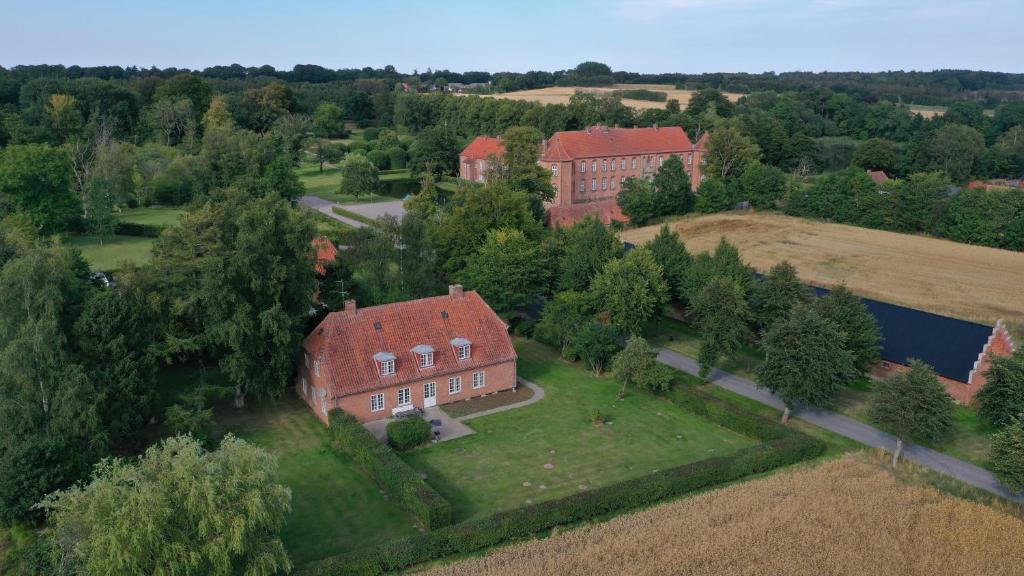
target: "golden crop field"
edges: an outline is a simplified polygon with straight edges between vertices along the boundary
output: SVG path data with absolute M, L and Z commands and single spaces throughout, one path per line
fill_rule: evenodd
M 745 261 L 763 272 L 785 259 L 796 267 L 801 278 L 813 285 L 828 287 L 845 282 L 851 290 L 862 296 L 945 315 L 991 324 L 1001 317 L 1017 330 L 1024 325 L 1024 253 L 964 244 L 945 240 L 807 220 L 768 212 L 730 212 L 685 218 L 671 223 L 692 253 L 712 249 L 723 236 L 738 246 Z M 657 235 L 659 225 L 625 231 L 621 234 L 622 240 L 642 244 Z
M 566 104 L 576 91 L 592 92 L 597 94 L 608 93 L 614 90 L 625 89 L 645 89 L 666 92 L 668 99 L 677 99 L 682 107 L 686 106 L 694 90 L 677 89 L 674 85 L 646 84 L 616 84 L 609 87 L 563 87 L 559 86 L 489 95 L 484 96 L 506 99 L 534 101 L 549 104 Z M 636 109 L 661 108 L 666 107 L 666 102 L 660 102 L 630 99 L 623 99 L 623 103 Z M 731 93 L 725 93 L 726 97 L 733 101 L 738 100 L 743 94 Z
M 492 553 L 428 571 L 425 576 L 666 575 L 701 575 L 914 576 L 957 575 L 1018 576 L 1024 572 L 1024 521 L 1004 511 L 950 496 L 931 488 L 900 482 L 881 464 L 864 455 L 850 455 L 817 466 L 770 476 L 570 531 L 497 550 Z

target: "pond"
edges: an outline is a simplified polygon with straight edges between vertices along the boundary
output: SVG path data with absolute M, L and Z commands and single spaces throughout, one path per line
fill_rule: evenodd
M 418 192 L 420 188 L 420 183 L 413 179 L 405 179 L 401 180 L 393 180 L 381 181 L 381 194 L 398 199 L 402 199 L 407 196 L 412 195 Z

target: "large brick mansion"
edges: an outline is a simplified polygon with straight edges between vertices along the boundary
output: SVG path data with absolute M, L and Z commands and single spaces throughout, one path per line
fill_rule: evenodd
M 588 215 L 595 214 L 604 222 L 626 219 L 617 206 L 616 198 L 626 179 L 631 177 L 651 179 L 666 159 L 673 155 L 681 159 L 695 189 L 703 179 L 702 169 L 707 133 L 694 145 L 681 127 L 655 127 L 647 128 L 626 128 L 595 126 L 583 130 L 558 132 L 543 142 L 538 163 L 550 172 L 555 195 L 547 207 L 550 225 L 570 225 Z M 460 155 L 460 178 L 482 182 L 490 160 L 500 161 L 504 148 L 500 138 L 478 136 Z

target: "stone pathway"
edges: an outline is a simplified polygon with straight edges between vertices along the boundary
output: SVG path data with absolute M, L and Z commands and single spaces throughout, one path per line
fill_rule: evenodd
M 335 206 L 342 206 L 347 210 L 359 214 L 368 218 L 375 219 L 383 215 L 391 214 L 400 219 L 406 212 L 402 200 L 357 204 L 346 204 L 342 205 L 317 196 L 307 195 L 299 198 L 299 203 L 310 207 L 326 215 L 347 225 L 357 228 L 366 227 L 366 223 L 336 213 L 331 209 Z
M 1014 493 L 997 481 L 992 473 L 980 467 L 925 447 L 910 443 L 904 443 L 903 457 L 943 474 L 953 477 L 1007 499 L 1024 502 L 1024 493 Z M 869 425 L 841 414 L 818 408 L 810 408 L 794 412 L 793 416 L 871 447 L 892 451 L 895 447 L 895 437 Z M 767 389 L 758 387 L 753 381 L 715 368 L 709 376 L 709 381 L 713 384 L 782 411 L 784 404 Z M 699 363 L 691 357 L 663 348 L 658 348 L 658 360 L 662 363 L 687 373 L 698 375 Z
M 433 428 L 441 432 L 438 441 L 442 442 L 455 439 L 474 434 L 474 430 L 463 422 L 470 419 L 497 413 L 526 406 L 539 401 L 544 398 L 544 390 L 534 383 L 518 377 L 517 382 L 532 389 L 534 393 L 532 397 L 523 401 L 462 416 L 457 418 L 453 418 L 443 411 L 442 407 L 436 406 L 425 408 L 422 417 L 428 421 L 438 420 L 441 425 Z M 364 423 L 364 427 L 368 430 L 382 443 L 387 442 L 387 435 L 386 428 L 388 423 L 394 420 L 392 417 Z
M 299 198 L 299 203 L 310 207 L 326 215 L 331 218 L 339 221 L 347 225 L 357 228 L 361 228 L 368 225 L 357 220 L 340 215 L 333 212 L 332 207 L 336 204 L 328 200 L 315 196 L 306 195 Z

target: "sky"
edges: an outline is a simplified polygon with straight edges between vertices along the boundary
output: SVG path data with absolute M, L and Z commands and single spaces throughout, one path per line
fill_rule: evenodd
M 161 0 L 107 1 L 0 0 L 0 66 L 35 64 L 151 66 L 199 69 L 235 63 L 289 69 L 296 64 L 316 64 L 329 68 L 382 67 L 389 64 L 404 72 L 431 69 L 498 71 L 563 70 L 587 60 L 598 60 L 618 70 L 652 73 L 670 72 L 859 71 L 957 69 L 1024 72 L 1019 24 L 1024 18 L 1024 0 L 548 0 L 490 1 L 446 0 L 281 1 Z

